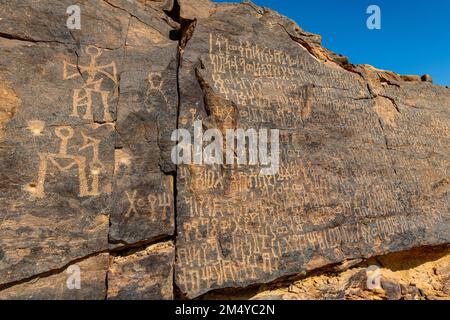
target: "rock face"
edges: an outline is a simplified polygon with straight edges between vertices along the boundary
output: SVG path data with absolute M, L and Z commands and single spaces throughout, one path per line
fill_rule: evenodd
M 407 254 L 403 253 L 390 254 L 380 259 L 370 259 L 366 262 L 340 273 L 330 272 L 312 276 L 292 283 L 288 285 L 279 285 L 278 288 L 264 289 L 254 295 L 250 293 L 251 299 L 262 300 L 274 298 L 289 300 L 314 300 L 334 300 L 338 299 L 359 300 L 366 299 L 381 300 L 387 299 L 396 300 L 400 299 L 407 300 L 432 300 L 448 299 L 450 291 L 450 270 L 449 249 L 440 248 L 440 250 L 430 249 L 422 250 L 415 250 Z M 376 266 L 381 264 L 379 271 L 380 277 L 378 287 L 368 288 L 367 282 L 371 275 L 367 270 L 370 265 Z
M 63 267 L 71 261 L 113 248 L 144 242 L 151 242 L 174 234 L 173 165 L 170 160 L 170 134 L 176 128 L 178 47 L 178 41 L 170 40 L 170 33 L 178 27 L 162 10 L 173 8 L 172 2 L 130 3 L 126 1 L 87 1 L 82 6 L 82 30 L 69 30 L 66 26 L 66 9 L 73 3 L 69 1 L 25 2 L 1 2 L 1 77 L 2 105 L 0 162 L 2 223 L 0 227 L 0 286 Z
M 168 300 L 173 299 L 173 282 L 174 248 L 173 243 L 160 243 L 147 248 L 134 254 L 128 255 L 124 257 L 114 257 L 108 277 L 108 299 L 163 299 Z
M 322 47 L 320 37 L 306 32 L 285 17 L 247 2 L 242 4 L 215 4 L 207 0 L 149 1 L 91 0 L 81 3 L 81 30 L 71 30 L 66 26 L 71 1 L 2 1 L 0 8 L 0 299 L 152 299 L 195 298 L 215 290 L 264 284 L 348 261 L 359 262 L 329 281 L 298 280 L 295 287 L 312 289 L 288 298 L 374 298 L 370 295 L 346 290 L 363 282 L 367 258 L 436 245 L 444 253 L 433 266 L 440 272 L 429 298 L 448 297 L 448 248 L 440 246 L 450 243 L 449 168 L 450 140 L 450 89 L 433 85 L 431 76 L 402 76 L 365 65 L 352 65 L 347 59 Z M 239 165 L 231 152 L 232 164 L 173 164 L 174 130 L 184 129 L 197 138 L 196 123 L 203 130 L 214 129 L 225 137 L 228 130 L 279 130 L 279 153 L 272 147 L 268 154 L 279 158 L 279 167 L 268 175 L 267 164 Z M 396 279 L 386 281 L 378 298 L 422 297 L 418 287 Z M 81 288 L 69 289 L 67 269 L 75 264 L 80 270 Z M 420 267 L 403 264 L 401 268 L 426 273 L 432 268 L 424 257 Z M 283 298 L 286 292 L 261 294 Z
M 40 274 L 39 276 L 22 283 L 17 284 L 0 291 L 0 300 L 12 299 L 35 300 L 103 300 L 107 294 L 104 280 L 108 271 L 109 265 L 109 256 L 106 252 L 98 255 L 84 259 L 78 262 L 74 262 L 65 269 L 54 271 L 48 274 Z M 78 287 L 76 280 L 73 276 L 78 272 L 80 273 L 80 281 Z
M 264 176 L 248 166 L 217 166 L 204 169 L 193 166 L 181 166 L 178 174 L 177 251 L 176 281 L 179 288 L 191 298 L 215 288 L 245 286 L 313 269 L 345 260 L 384 254 L 424 245 L 433 245 L 449 242 L 449 203 L 448 156 L 449 152 L 450 90 L 421 82 L 405 82 L 399 77 L 365 66 L 352 66 L 318 46 L 318 38 L 304 32 L 285 18 L 271 11 L 244 4 L 215 6 L 211 15 L 200 16 L 192 25 L 191 38 L 184 49 L 180 72 L 180 125 L 192 128 L 192 115 L 216 128 L 268 128 L 280 130 L 280 170 L 274 176 Z

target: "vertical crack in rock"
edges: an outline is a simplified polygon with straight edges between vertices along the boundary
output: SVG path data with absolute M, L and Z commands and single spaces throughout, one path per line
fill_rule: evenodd
M 178 48 L 177 71 L 176 77 L 177 85 L 177 100 L 176 129 L 179 129 L 181 101 L 180 78 L 180 73 L 184 51 L 195 30 L 196 20 L 185 19 L 181 17 L 181 7 L 178 0 L 174 0 L 173 8 L 169 11 L 164 11 L 166 15 L 179 24 L 178 35 L 171 34 L 173 40 L 174 39 L 178 38 Z M 177 189 L 178 181 L 178 166 L 175 166 L 175 171 L 173 174 L 174 181 L 173 186 L 173 191 L 175 207 L 174 209 L 175 225 L 174 239 L 173 240 L 175 251 L 174 264 L 174 268 L 176 263 L 177 255 L 177 235 L 179 230 L 178 227 L 178 187 Z M 177 299 L 183 297 L 183 293 L 177 286 L 175 278 L 175 270 L 174 270 L 172 282 L 174 295 Z
M 376 114 L 381 134 L 383 138 L 386 149 L 388 153 L 393 148 L 391 148 L 383 122 L 384 121 L 393 125 L 396 119 L 391 119 L 387 118 L 383 119 L 382 118 L 386 111 L 382 110 L 378 110 L 377 103 L 379 97 L 386 99 L 391 102 L 392 105 L 395 109 L 398 114 L 401 114 L 398 106 L 394 99 L 381 95 L 373 94 L 370 86 L 368 82 L 367 87 L 371 96 L 371 101 Z M 395 176 L 397 176 L 397 170 L 395 166 L 395 162 L 393 156 L 389 154 L 392 166 L 393 171 Z
M 170 161 L 170 132 L 176 128 L 176 111 L 178 102 L 177 83 L 178 45 L 172 42 L 172 34 L 174 22 L 163 18 L 163 10 L 146 10 L 153 5 L 157 6 L 161 4 L 146 4 L 145 7 L 137 8 L 135 4 L 107 1 L 113 7 L 117 7 L 129 15 L 122 61 L 120 104 L 120 113 L 116 131 L 120 141 L 116 154 L 118 158 L 117 163 L 115 197 L 119 208 L 114 208 L 113 219 L 110 230 L 111 251 L 124 250 L 130 247 L 139 247 L 173 237 L 174 219 L 173 212 L 175 204 L 173 202 L 174 167 Z
M 74 53 L 75 51 L 76 59 L 76 68 L 81 78 L 84 82 L 86 85 L 86 81 L 85 77 L 82 72 L 80 68 L 80 56 L 78 52 L 79 49 L 81 49 L 81 44 L 79 47 L 75 48 Z
M 106 271 L 105 278 L 104 283 L 105 281 L 105 293 L 103 301 L 104 300 L 108 300 L 109 281 L 109 274 L 111 266 L 111 254 L 112 253 L 108 252 L 108 270 Z
M 391 150 L 387 136 L 385 132 L 384 126 L 380 117 L 378 115 L 378 121 L 381 132 L 382 135 L 384 140 L 385 146 L 387 151 Z M 395 167 L 395 163 L 393 158 L 394 157 L 390 156 L 392 165 L 392 169 L 395 175 L 397 176 L 397 171 Z
M 378 117 L 378 121 L 381 134 L 383 137 L 386 149 L 389 150 L 390 150 L 388 140 L 384 130 L 384 127 L 382 121 L 380 117 Z
M 396 110 L 399 114 L 401 113 L 399 108 L 395 100 L 396 99 L 394 99 L 391 97 L 386 96 L 382 95 L 380 95 L 380 96 L 385 98 L 391 101 L 393 106 L 394 106 Z
M 113 123 L 113 128 L 115 133 L 114 150 L 114 169 L 113 176 L 116 176 L 118 167 L 118 162 L 120 157 L 119 154 L 123 148 L 120 138 L 119 132 L 117 130 L 117 118 L 120 111 L 119 108 L 121 96 L 121 73 L 119 72 L 117 76 L 118 77 L 117 92 L 117 98 L 115 110 L 115 120 Z M 105 275 L 105 291 L 104 300 L 108 300 L 109 280 L 109 276 L 111 265 L 111 249 L 108 252 L 108 268 Z M 125 32 L 125 36 L 122 48 L 123 52 L 121 63 L 123 66 L 125 61 L 126 55 L 126 45 L 128 37 L 128 34 L 132 18 L 132 15 L 130 14 L 127 27 Z M 111 212 L 108 217 L 109 218 L 108 227 L 108 244 L 114 244 L 110 237 L 111 223 Z M 111 198 L 111 206 L 114 207 L 114 198 Z M 113 191 L 115 188 L 115 180 L 113 183 Z

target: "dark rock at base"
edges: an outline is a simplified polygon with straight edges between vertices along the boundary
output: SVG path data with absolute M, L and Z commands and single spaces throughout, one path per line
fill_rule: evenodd
M 173 267 L 175 255 L 175 250 L 172 242 L 167 242 L 154 245 L 130 255 L 122 257 L 121 256 L 113 257 L 110 270 L 108 276 L 108 298 L 113 300 L 118 299 L 122 300 L 126 299 L 141 300 L 169 300 L 173 299 Z
M 17 300 L 103 300 L 106 295 L 106 276 L 109 265 L 109 255 L 105 253 L 72 264 L 65 269 L 58 273 L 42 277 L 35 278 L 27 282 L 15 285 L 7 289 L 0 291 L 0 300 L 9 300 L 13 299 Z M 79 283 L 76 278 L 79 276 Z

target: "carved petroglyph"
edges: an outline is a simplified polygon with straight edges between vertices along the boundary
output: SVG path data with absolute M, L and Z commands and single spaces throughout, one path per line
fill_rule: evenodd
M 132 156 L 128 153 L 126 152 L 122 149 L 116 149 L 115 152 L 115 172 L 117 172 L 123 167 L 130 167 L 132 160 Z
M 144 197 L 139 197 L 137 189 L 132 191 L 133 192 L 125 191 L 125 192 L 129 205 L 126 213 L 125 214 L 125 218 L 129 218 L 135 216 L 133 215 L 138 215 L 142 212 L 146 214 L 150 215 L 153 221 L 157 221 L 158 218 L 164 221 L 169 219 L 170 211 L 173 201 L 171 192 L 165 192 L 151 193 Z
M 105 166 L 100 160 L 100 146 L 101 140 L 87 135 L 83 129 L 77 129 L 83 142 L 77 151 L 82 154 L 68 154 L 69 141 L 73 139 L 76 132 L 71 126 L 62 126 L 55 128 L 54 133 L 60 141 L 59 153 L 39 152 L 39 165 L 37 182 L 26 185 L 24 189 L 38 198 L 45 198 L 45 185 L 48 173 L 49 165 L 64 173 L 76 168 L 79 185 L 79 197 L 97 196 L 100 194 L 99 177 L 105 170 Z M 90 56 L 90 63 L 86 66 L 75 65 L 64 61 L 63 80 L 69 80 L 79 77 L 83 78 L 84 84 L 81 89 L 74 89 L 72 111 L 71 116 L 79 118 L 79 108 L 84 107 L 85 111 L 83 119 L 94 120 L 93 111 L 93 93 L 100 94 L 103 107 L 103 121 L 112 122 L 109 106 L 109 91 L 101 90 L 104 79 L 110 79 L 116 87 L 118 83 L 116 65 L 112 62 L 106 65 L 98 65 L 97 60 L 102 54 L 102 50 L 90 45 L 85 50 L 86 54 Z M 27 130 L 35 137 L 41 136 L 45 128 L 45 122 L 40 120 L 28 121 Z M 105 189 L 106 193 L 111 193 L 111 187 L 106 184 Z M 89 163 L 87 155 L 91 155 Z
M 148 81 L 147 97 L 151 97 L 153 99 L 161 99 L 156 103 L 151 101 L 151 107 L 154 109 L 158 109 L 157 105 L 162 104 L 166 107 L 170 106 L 170 102 L 167 96 L 164 88 L 165 84 L 163 77 L 163 73 L 161 72 L 152 71 L 148 75 L 147 81 Z
M 239 116 L 251 123 L 272 122 L 284 126 L 292 126 L 311 116 L 313 109 L 313 101 L 317 91 L 312 84 L 323 82 L 323 80 L 315 80 L 316 76 L 307 72 L 311 65 L 301 56 L 292 56 L 286 52 L 252 44 L 248 41 L 234 42 L 221 34 L 217 35 L 210 33 L 209 62 L 211 69 L 211 75 L 214 87 L 225 99 L 235 101 L 240 107 Z M 331 69 L 323 70 L 336 79 L 341 76 L 333 73 Z M 352 91 L 354 88 L 343 86 L 343 89 Z M 339 85 L 346 84 L 340 80 Z M 226 117 L 230 116 L 228 111 Z
M 150 72 L 148 76 L 148 80 L 149 88 L 148 94 L 152 92 L 157 92 L 163 96 L 166 102 L 168 102 L 167 98 L 163 89 L 164 83 L 161 72 Z
M 379 96 L 373 99 L 360 75 L 316 61 L 302 49 L 282 45 L 269 48 L 269 41 L 247 40 L 247 36 L 223 35 L 199 31 L 202 35 L 190 41 L 187 64 L 198 54 L 200 65 L 186 67 L 180 74 L 191 72 L 202 90 L 202 95 L 194 98 L 191 83 L 185 87 L 180 112 L 180 124 L 195 133 L 195 122 L 202 118 L 205 128 L 234 125 L 238 128 L 278 128 L 280 132 L 280 165 L 277 173 L 266 177 L 250 166 L 237 163 L 233 166 L 213 165 L 206 167 L 185 163 L 178 167 L 178 203 L 177 268 L 176 280 L 181 290 L 192 298 L 212 289 L 252 284 L 262 279 L 269 281 L 279 276 L 311 269 L 345 259 L 352 255 L 373 255 L 392 248 L 413 246 L 410 235 L 432 233 L 440 223 L 445 223 L 448 204 L 437 191 L 446 189 L 436 182 L 442 175 L 442 159 L 438 157 L 428 160 L 435 150 L 429 149 L 430 145 L 443 147 L 448 136 L 448 127 L 439 119 L 418 108 L 403 111 L 402 100 Z M 423 159 L 389 152 L 384 146 L 386 139 L 393 148 L 398 145 L 428 155 Z M 431 178 L 422 177 L 415 168 L 435 172 Z M 431 201 L 426 192 L 437 199 Z M 380 121 L 384 129 L 380 136 Z M 205 41 L 209 36 L 209 50 Z
M 178 250 L 178 262 L 182 267 L 178 276 L 180 281 L 186 289 L 193 292 L 216 285 L 222 286 L 229 281 L 240 282 L 261 278 L 262 274 L 276 272 L 285 267 L 282 262 L 291 254 L 297 255 L 296 261 L 305 261 L 312 252 L 331 252 L 347 245 L 355 245 L 362 242 L 375 246 L 381 242 L 389 242 L 400 236 L 419 231 L 426 227 L 430 227 L 437 223 L 444 221 L 442 215 L 436 214 L 428 214 L 421 217 L 410 217 L 404 216 L 390 217 L 315 231 L 306 232 L 299 229 L 297 225 L 299 221 L 292 221 L 284 227 L 278 224 L 271 226 L 256 216 L 252 219 L 230 218 L 222 218 L 215 223 L 206 219 L 191 219 L 190 223 L 183 224 L 182 234 L 188 234 L 186 241 Z M 265 230 L 264 234 L 256 231 Z M 208 238 L 202 236 L 206 232 Z
M 82 118 L 88 120 L 93 120 L 93 104 L 94 94 L 98 94 L 100 96 L 103 109 L 103 122 L 112 122 L 113 120 L 110 111 L 109 103 L 110 95 L 110 91 L 102 90 L 102 84 L 105 79 L 109 79 L 117 86 L 118 82 L 116 65 L 114 62 L 104 65 L 98 65 L 97 60 L 102 54 L 102 50 L 93 46 L 88 46 L 85 50 L 86 54 L 90 56 L 90 62 L 87 66 L 72 64 L 66 61 L 64 63 L 63 79 L 66 80 L 82 77 L 84 81 L 83 87 L 78 89 L 74 89 L 72 105 L 72 112 L 70 116 L 80 118 L 79 109 L 83 107 L 85 111 Z
M 39 166 L 37 183 L 28 185 L 27 190 L 32 191 L 35 197 L 40 198 L 45 197 L 45 184 L 48 172 L 48 165 L 50 164 L 61 172 L 67 172 L 76 167 L 79 181 L 79 197 L 95 196 L 99 195 L 99 177 L 105 167 L 99 159 L 99 145 L 101 141 L 87 135 L 83 131 L 81 134 L 83 141 L 82 147 L 78 148 L 78 152 L 90 150 L 92 154 L 92 160 L 87 164 L 87 157 L 79 155 L 68 154 L 68 146 L 70 141 L 74 136 L 75 130 L 69 126 L 63 126 L 55 129 L 55 134 L 60 140 L 59 153 L 38 153 L 39 157 Z M 87 169 L 89 169 L 89 174 L 86 173 Z
M 45 122 L 38 120 L 31 120 L 33 121 L 28 121 L 28 126 L 27 128 L 33 136 L 40 136 L 45 127 Z

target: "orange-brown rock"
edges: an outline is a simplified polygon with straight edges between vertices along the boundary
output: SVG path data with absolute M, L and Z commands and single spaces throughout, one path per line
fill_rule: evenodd
M 367 300 L 450 300 L 450 252 L 448 248 L 414 250 L 410 252 L 390 254 L 376 259 L 372 259 L 340 273 L 332 272 L 326 272 L 319 275 L 315 275 L 287 284 L 282 284 L 275 288 L 260 288 L 258 293 L 252 296 L 251 299 L 263 300 L 272 297 L 289 300 L 321 300 L 328 299 Z M 367 286 L 367 281 L 370 276 L 369 266 L 378 266 L 380 273 L 380 286 L 375 288 Z

